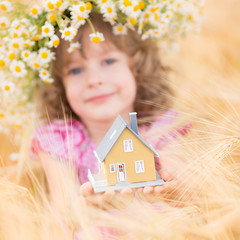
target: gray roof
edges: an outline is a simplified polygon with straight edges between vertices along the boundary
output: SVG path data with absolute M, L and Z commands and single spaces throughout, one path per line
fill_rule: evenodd
M 128 128 L 139 140 L 157 156 L 158 156 L 158 153 L 154 150 L 152 146 L 146 143 L 144 139 L 133 131 L 126 121 L 118 114 L 117 118 L 115 120 L 110 128 L 96 149 L 95 154 L 96 158 L 97 156 L 98 161 L 103 162 L 111 150 L 118 139 L 121 135 L 125 128 Z

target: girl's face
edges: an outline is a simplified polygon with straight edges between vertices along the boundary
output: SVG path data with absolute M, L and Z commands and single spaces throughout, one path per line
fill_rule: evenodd
M 63 81 L 68 101 L 73 110 L 81 119 L 85 124 L 89 121 L 95 121 L 100 122 L 113 120 L 118 113 L 125 115 L 134 110 L 134 103 L 136 96 L 136 82 L 130 67 L 130 60 L 128 55 L 118 49 L 112 44 L 106 41 L 96 44 L 89 41 L 84 47 L 86 58 L 82 56 L 78 50 L 71 53 L 69 62 L 63 71 Z

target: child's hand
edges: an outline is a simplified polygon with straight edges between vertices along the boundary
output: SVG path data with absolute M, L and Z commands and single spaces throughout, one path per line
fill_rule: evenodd
M 85 199 L 86 204 L 105 210 L 114 209 L 123 209 L 127 207 L 132 201 L 134 198 L 135 194 L 132 188 L 125 188 L 120 191 L 108 190 L 106 192 L 102 193 L 95 193 L 92 186 L 90 182 L 85 182 L 87 183 L 82 184 L 80 188 L 80 192 L 81 196 Z
M 181 180 L 175 177 L 175 178 L 166 171 L 164 170 L 165 171 L 160 171 L 160 175 L 166 183 L 164 185 L 151 187 L 153 186 L 147 186 L 143 188 L 139 188 L 137 192 L 141 200 L 146 201 L 150 203 L 154 203 L 164 201 L 171 205 L 175 207 L 177 206 L 179 207 L 185 205 L 193 196 L 193 192 L 189 189 L 187 189 L 187 185 Z

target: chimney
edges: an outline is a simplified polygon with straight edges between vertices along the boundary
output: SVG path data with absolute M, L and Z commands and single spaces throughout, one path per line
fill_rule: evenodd
M 130 115 L 130 121 L 131 129 L 137 134 L 138 134 L 138 130 L 137 119 L 137 113 L 136 112 L 132 112 L 128 114 Z

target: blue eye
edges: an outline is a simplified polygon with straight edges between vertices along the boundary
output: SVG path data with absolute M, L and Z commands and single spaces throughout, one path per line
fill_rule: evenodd
M 104 61 L 104 65 L 110 65 L 114 63 L 115 62 L 117 61 L 114 59 L 108 59 Z
M 70 70 L 69 73 L 70 74 L 76 75 L 81 73 L 83 70 L 80 68 L 74 68 Z

